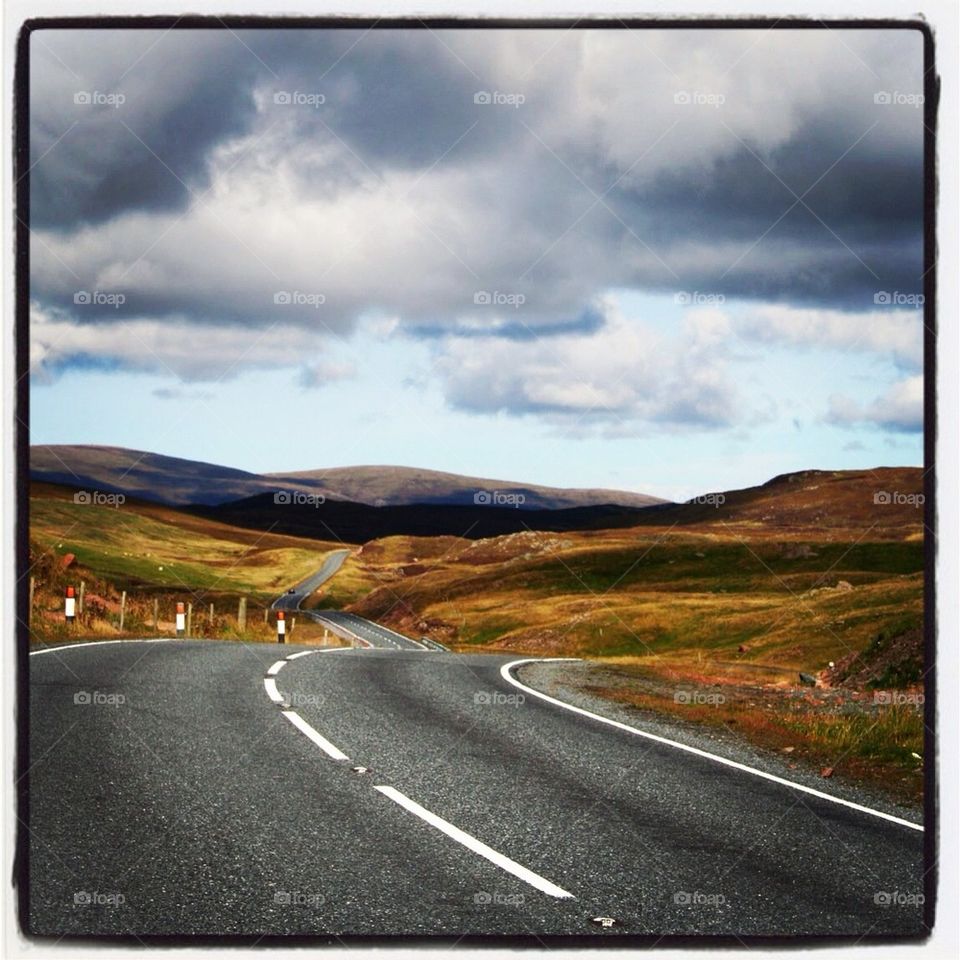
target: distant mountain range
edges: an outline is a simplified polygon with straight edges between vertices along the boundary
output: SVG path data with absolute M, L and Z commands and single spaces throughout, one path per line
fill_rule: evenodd
M 177 508 L 195 522 L 202 517 L 237 527 L 354 544 L 392 535 L 447 536 L 477 539 L 524 531 L 585 531 L 654 525 L 680 529 L 689 525 L 737 522 L 785 532 L 816 530 L 829 539 L 831 530 L 867 527 L 879 538 L 912 536 L 923 517 L 923 470 L 914 467 L 837 471 L 810 470 L 781 475 L 755 487 L 704 495 L 686 503 L 673 503 L 636 493 L 606 490 L 565 490 L 402 467 L 358 467 L 279 474 L 255 474 L 216 465 L 112 447 L 82 446 L 40 446 L 31 448 L 32 493 L 39 496 L 71 496 L 77 490 L 123 493 L 129 498 Z
M 794 534 L 815 532 L 818 538 L 830 540 L 836 530 L 867 529 L 875 539 L 913 537 L 923 520 L 922 497 L 923 484 L 921 468 L 878 468 L 870 470 L 832 471 L 811 470 L 781 475 L 759 486 L 704 495 L 686 503 L 658 503 L 642 507 L 612 504 L 597 504 L 571 508 L 522 510 L 493 504 L 399 504 L 373 508 L 364 504 L 330 500 L 324 503 L 276 502 L 271 494 L 263 494 L 215 506 L 191 506 L 187 512 L 230 525 L 297 536 L 360 543 L 389 536 L 452 536 L 473 540 L 526 531 L 574 532 L 655 526 L 661 528 L 708 527 L 712 524 L 745 523 L 772 533 Z
M 117 493 L 174 506 L 215 506 L 262 496 L 268 504 L 276 493 L 319 495 L 329 500 L 376 507 L 437 506 L 487 507 L 531 511 L 612 506 L 636 509 L 664 503 L 660 498 L 634 492 L 603 489 L 567 489 L 466 476 L 432 470 L 395 466 L 359 466 L 280 473 L 258 474 L 218 465 L 118 447 L 85 445 L 43 445 L 30 448 L 30 470 L 32 479 L 79 488 Z

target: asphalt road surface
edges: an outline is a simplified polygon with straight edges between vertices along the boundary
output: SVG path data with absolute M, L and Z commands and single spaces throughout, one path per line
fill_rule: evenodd
M 334 550 L 326 556 L 319 570 L 279 597 L 272 605 L 273 610 L 294 611 L 299 610 L 300 604 L 336 573 L 346 558 L 351 553 L 349 549 Z
M 313 620 L 329 628 L 342 638 L 349 640 L 362 647 L 380 649 L 407 650 L 444 650 L 442 646 L 432 641 L 417 641 L 357 615 L 336 610 L 320 610 L 307 613 Z
M 570 711 L 535 695 L 509 657 L 445 654 L 414 648 L 311 648 L 211 641 L 119 642 L 40 651 L 30 657 L 29 930 L 40 935 L 103 934 L 516 935 L 823 934 L 865 936 L 921 933 L 922 832 L 883 815 L 859 810 Z

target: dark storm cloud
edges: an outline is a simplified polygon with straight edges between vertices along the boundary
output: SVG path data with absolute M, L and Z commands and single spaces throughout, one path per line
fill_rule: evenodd
M 257 112 L 254 95 L 259 90 L 273 119 L 292 119 L 296 139 L 343 140 L 359 170 L 430 165 L 476 122 L 484 133 L 467 141 L 463 153 L 495 151 L 505 129 L 473 105 L 478 82 L 425 31 L 401 36 L 361 31 L 333 31 L 323 34 L 294 31 L 176 32 L 161 37 L 129 31 L 99 31 L 89 34 L 59 32 L 34 34 L 32 72 L 34 91 L 31 132 L 32 216 L 36 226 L 66 230 L 132 211 L 181 210 L 209 184 L 209 154 L 221 144 L 249 131 Z M 276 97 L 322 97 L 322 107 L 300 109 L 275 102 Z M 349 54 L 352 62 L 335 73 L 332 69 Z
M 91 345 L 88 328 L 146 324 L 212 332 L 187 356 L 173 358 L 195 380 L 218 369 L 221 342 L 233 327 L 260 337 L 279 323 L 305 345 L 349 336 L 363 315 L 394 316 L 405 334 L 432 341 L 452 359 L 480 336 L 503 345 L 568 338 L 560 354 L 529 352 L 531 378 L 544 365 L 580 364 L 581 344 L 631 342 L 628 327 L 617 325 L 613 339 L 598 299 L 611 290 L 700 293 L 830 311 L 870 312 L 878 291 L 919 292 L 921 266 L 922 112 L 915 104 L 921 72 L 917 35 L 858 32 L 838 41 L 829 30 L 739 37 L 736 32 L 651 32 L 640 43 L 627 31 L 556 32 L 278 31 L 252 32 L 78 32 L 34 35 L 31 96 L 32 294 L 36 308 L 69 343 Z M 508 377 L 483 393 L 492 369 L 442 363 L 448 398 L 461 407 L 551 413 L 602 406 L 659 422 L 727 423 L 733 409 L 730 386 L 710 373 L 717 360 L 706 350 L 700 374 L 677 359 L 670 377 L 620 393 L 605 385 L 599 356 L 561 393 L 542 377 L 534 387 Z M 122 363 L 137 367 L 136 338 L 122 344 Z M 74 103 L 75 93 L 100 94 L 100 102 Z M 630 354 L 640 363 L 647 349 L 638 343 Z M 94 296 L 122 293 L 122 305 Z
M 255 112 L 250 88 L 255 75 L 249 54 L 228 38 L 211 32 L 172 34 L 158 40 L 153 32 L 97 31 L 85 35 L 75 32 L 36 33 L 32 37 L 31 218 L 34 226 L 66 231 L 88 224 L 97 224 L 128 211 L 183 210 L 189 205 L 191 190 L 201 190 L 208 184 L 208 155 L 219 143 L 246 130 Z
M 739 143 L 734 153 L 717 161 L 709 179 L 668 172 L 642 189 L 617 189 L 616 205 L 626 225 L 617 224 L 621 241 L 630 243 L 631 230 L 660 252 L 665 265 L 682 278 L 686 288 L 712 291 L 726 296 L 798 303 L 816 303 L 854 310 L 871 310 L 876 290 L 921 291 L 923 190 L 919 130 L 912 146 L 900 144 L 892 151 L 882 129 L 869 129 L 878 119 L 868 113 L 857 126 L 818 125 L 813 117 L 793 139 L 766 158 Z M 633 279 L 649 288 L 675 289 L 677 280 L 667 269 L 647 269 Z M 684 251 L 690 241 L 732 251 L 724 260 L 705 260 Z

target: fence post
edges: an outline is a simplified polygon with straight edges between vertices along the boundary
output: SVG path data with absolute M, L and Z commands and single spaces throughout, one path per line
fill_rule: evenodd
M 127 595 L 125 589 L 121 594 L 120 612 L 119 627 L 119 631 L 122 632 L 124 628 L 125 615 L 126 597 Z
M 215 614 L 214 603 L 211 602 L 209 605 L 209 610 L 208 623 L 210 634 L 212 635 L 214 631 L 214 624 Z
M 269 607 L 265 607 L 263 613 L 263 620 L 264 624 L 268 624 L 269 611 Z
M 84 611 L 85 585 L 85 581 L 81 580 L 79 590 L 77 609 L 78 614 L 82 615 Z
M 155 633 L 159 632 L 159 601 L 157 597 L 154 597 L 153 602 L 153 629 Z
M 29 579 L 29 590 L 28 613 L 28 627 L 32 626 L 32 618 L 34 602 L 35 588 L 35 577 L 31 576 Z
M 186 632 L 188 637 L 192 635 L 192 610 L 193 606 L 192 602 L 188 602 L 187 606 L 186 625 Z
M 246 597 L 241 597 L 239 601 L 238 612 L 238 631 L 242 633 L 246 631 L 246 623 L 247 601 Z

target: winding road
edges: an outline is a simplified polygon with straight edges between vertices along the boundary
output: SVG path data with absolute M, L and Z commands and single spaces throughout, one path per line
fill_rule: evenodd
M 558 699 L 542 690 L 542 671 L 571 665 L 490 655 L 452 654 L 350 614 L 323 610 L 310 615 L 356 645 L 338 648 L 211 641 L 111 641 L 37 649 L 30 658 L 27 929 L 39 936 L 136 934 L 351 935 L 507 936 L 716 934 L 741 938 L 778 935 L 917 936 L 923 932 L 923 833 L 919 824 Z

